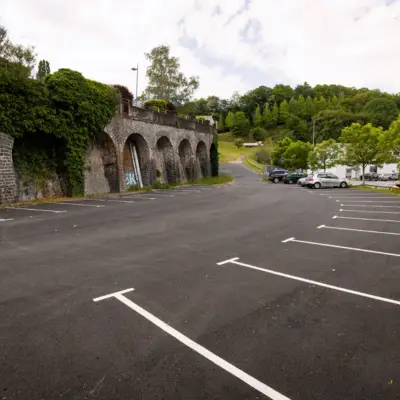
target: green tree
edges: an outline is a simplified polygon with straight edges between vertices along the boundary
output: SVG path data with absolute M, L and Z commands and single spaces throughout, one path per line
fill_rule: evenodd
M 254 113 L 253 122 L 254 126 L 258 126 L 257 127 L 261 126 L 263 121 L 261 112 L 260 107 L 261 106 L 257 106 Z
M 390 158 L 386 161 L 397 162 L 399 170 L 400 166 L 400 119 L 393 122 L 388 130 L 384 132 L 384 144 Z
M 283 154 L 284 163 L 284 167 L 291 170 L 296 169 L 308 169 L 308 159 L 309 153 L 312 149 L 311 143 L 306 142 L 296 141 L 292 141 Z
M 253 127 L 250 132 L 250 136 L 251 136 L 253 140 L 258 141 L 264 141 L 266 137 L 266 130 L 259 126 L 255 126 L 257 127 Z
M 178 58 L 170 55 L 170 47 L 166 45 L 162 45 L 152 49 L 150 53 L 145 53 L 146 59 L 150 62 L 150 66 L 147 68 L 146 75 L 148 79 L 148 85 L 145 91 L 147 95 L 153 98 L 167 100 L 180 104 L 189 101 L 194 92 L 199 87 L 199 78 L 195 76 L 187 78 L 180 70 L 180 63 Z
M 36 75 L 36 79 L 41 81 L 44 82 L 46 75 L 49 75 L 51 71 L 50 70 L 50 65 L 48 61 L 46 60 L 41 60 L 38 65 L 38 70 Z
M 238 137 L 248 137 L 250 129 L 250 123 L 244 112 L 241 111 L 234 113 L 233 124 L 231 129 L 233 136 Z
M 243 148 L 244 142 L 244 140 L 242 138 L 238 138 L 234 140 L 235 145 L 239 150 L 242 146 Z
M 366 104 L 364 108 L 364 112 L 372 123 L 373 125 L 382 127 L 387 130 L 393 121 L 397 119 L 399 111 L 395 102 L 392 100 L 383 97 L 379 97 L 371 100 Z
M 218 126 L 218 130 L 221 132 L 225 132 L 225 120 L 224 116 L 222 112 L 220 112 L 219 117 Z
M 273 165 L 280 166 L 284 167 L 285 163 L 284 154 L 289 146 L 293 143 L 293 140 L 288 137 L 286 137 L 278 141 L 271 152 L 271 158 Z
M 314 150 L 309 153 L 309 164 L 312 170 L 314 171 L 319 169 L 323 169 L 325 173 L 327 168 L 330 168 L 337 164 L 340 158 L 341 154 L 341 148 L 339 144 L 333 139 L 329 139 L 322 142 L 316 145 Z
M 24 67 L 27 73 L 27 77 L 30 74 L 35 64 L 36 55 L 34 47 L 30 46 L 24 46 L 12 43 L 8 36 L 7 30 L 2 26 L 0 26 L 0 63 L 4 63 L 4 61 L 10 62 L 16 64 L 14 65 Z M 13 71 L 15 72 L 16 66 Z
M 258 107 L 262 109 L 267 102 L 269 98 L 271 90 L 269 87 L 261 86 L 257 88 L 249 91 L 245 94 L 239 98 L 239 104 L 240 110 L 244 112 L 248 118 L 253 118 L 255 114 L 256 108 Z M 254 119 L 252 124 L 255 124 Z
M 306 101 L 303 95 L 300 95 L 298 99 L 298 116 L 301 118 L 305 119 L 307 118 L 306 107 Z
M 327 109 L 327 103 L 326 99 L 322 96 L 318 99 L 315 99 L 314 103 L 315 105 L 315 112 L 317 113 L 319 112 Z
M 335 95 L 334 95 L 331 100 L 332 107 L 335 108 L 339 107 L 339 101 L 337 96 Z
M 296 86 L 295 90 L 294 91 L 294 95 L 297 97 L 303 96 L 305 98 L 314 96 L 314 92 L 312 87 L 306 82 L 303 83 L 305 84 Z
M 289 102 L 289 112 L 294 115 L 297 116 L 301 115 L 300 114 L 300 109 L 299 105 L 298 100 L 297 100 L 293 97 L 292 97 Z
M 271 113 L 272 122 L 273 121 L 275 125 L 277 125 L 279 120 L 279 108 L 276 102 L 274 102 Z
M 229 111 L 227 116 L 225 120 L 225 125 L 228 129 L 232 129 L 234 122 L 234 116 L 233 112 Z
M 308 131 L 308 127 L 306 121 L 293 114 L 288 114 L 285 126 L 293 132 L 293 137 L 297 140 L 307 141 Z
M 307 119 L 307 120 L 311 120 L 312 116 L 314 115 L 316 111 L 315 106 L 313 100 L 309 95 L 306 99 L 305 110 L 305 115 Z
M 271 91 L 271 96 L 272 100 L 278 102 L 279 105 L 283 100 L 289 101 L 290 99 L 294 93 L 292 88 L 288 85 L 278 84 Z
M 285 100 L 283 100 L 280 105 L 279 108 L 279 122 L 284 124 L 287 120 L 289 115 L 289 106 L 287 101 Z
M 343 91 L 340 91 L 338 99 L 339 100 L 339 104 L 342 104 L 343 103 L 345 99 L 345 95 Z
M 387 149 L 388 148 L 384 145 L 385 139 L 382 127 L 375 127 L 370 123 L 363 125 L 354 122 L 352 125 L 343 129 L 340 140 L 343 143 L 345 147 L 344 151 L 343 164 L 351 166 L 361 166 L 363 179 L 363 184 L 365 184 L 365 168 L 368 164 L 381 165 L 391 157 Z
M 264 109 L 262 117 L 262 125 L 267 129 L 276 126 L 278 119 L 279 110 L 275 102 L 274 107 L 274 111 L 271 111 L 271 110 L 268 103 L 266 103 Z
M 317 141 L 327 140 L 331 138 L 337 140 L 338 140 L 340 136 L 343 129 L 353 123 L 359 123 L 364 124 L 368 122 L 367 118 L 362 114 L 355 114 L 344 110 L 340 108 L 336 110 L 328 110 L 322 111 L 318 117 L 323 118 L 316 123 L 316 133 Z

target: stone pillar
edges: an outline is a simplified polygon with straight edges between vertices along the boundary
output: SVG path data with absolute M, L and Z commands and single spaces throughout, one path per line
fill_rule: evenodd
M 17 187 L 16 176 L 13 164 L 13 159 L 12 152 L 14 140 L 11 136 L 0 132 L 0 204 L 5 204 L 10 203 L 16 201 L 17 197 Z
M 116 149 L 117 153 L 116 156 L 117 160 L 118 174 L 118 182 L 119 180 L 118 191 L 121 192 L 125 192 L 127 189 L 125 181 L 125 172 L 123 164 L 123 149 L 121 150 L 119 145 Z

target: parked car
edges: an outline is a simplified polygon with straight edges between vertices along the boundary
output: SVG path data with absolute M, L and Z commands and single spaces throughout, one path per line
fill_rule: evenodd
M 288 171 L 286 170 L 273 170 L 269 175 L 268 179 L 274 183 L 278 183 L 282 181 L 288 173 Z
M 317 173 L 312 176 L 307 178 L 306 182 L 306 186 L 310 188 L 320 189 L 321 188 L 335 188 L 333 187 L 348 188 L 348 183 L 346 179 L 342 179 L 330 173 Z
M 391 178 L 391 174 L 389 173 L 381 173 L 378 175 L 378 179 L 381 181 L 389 181 Z
M 305 176 L 299 179 L 297 182 L 298 185 L 303 187 L 306 186 L 307 178 L 310 178 L 314 175 L 310 174 L 312 175 Z
M 378 181 L 379 179 L 379 175 L 376 173 L 365 173 L 365 180 L 368 181 Z M 363 175 L 360 175 L 360 180 L 363 180 Z
M 302 174 L 292 173 L 290 173 L 284 177 L 283 182 L 286 184 L 294 184 L 298 182 L 298 180 L 304 177 L 304 175 Z

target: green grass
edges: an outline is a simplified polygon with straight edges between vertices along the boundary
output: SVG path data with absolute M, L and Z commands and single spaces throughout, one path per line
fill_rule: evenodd
M 264 169 L 264 166 L 253 159 L 253 158 L 250 157 L 245 159 L 243 162 L 244 165 L 256 172 L 262 174 Z M 250 158 L 251 163 L 249 162 L 249 158 Z
M 396 196 L 400 195 L 400 190 L 398 191 L 391 190 L 388 188 L 374 188 L 374 187 L 359 185 L 361 186 L 352 186 L 352 189 L 354 189 L 362 191 L 368 191 L 373 192 L 390 194 Z
M 225 184 L 231 182 L 233 179 L 233 175 L 222 174 L 216 177 L 209 177 L 203 178 L 199 180 L 191 182 L 188 184 L 199 185 L 208 185 Z
M 234 142 L 219 141 L 218 144 L 219 157 L 219 161 L 224 163 L 229 162 L 236 161 L 239 157 L 243 156 L 247 156 L 253 154 L 258 148 L 248 148 L 242 147 L 238 149 L 234 143 Z

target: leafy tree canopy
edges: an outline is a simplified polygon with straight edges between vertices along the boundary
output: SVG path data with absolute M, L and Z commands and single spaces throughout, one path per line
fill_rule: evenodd
M 145 54 L 146 58 L 150 63 L 146 73 L 148 80 L 148 85 L 145 91 L 150 98 L 169 100 L 177 104 L 188 102 L 199 85 L 199 78 L 194 76 L 187 78 L 180 70 L 180 63 L 178 58 L 170 55 L 170 46 L 162 45 L 152 49 L 150 53 Z

